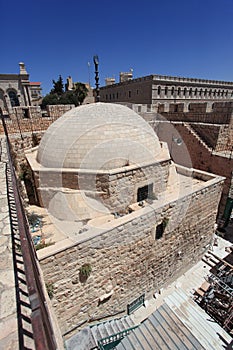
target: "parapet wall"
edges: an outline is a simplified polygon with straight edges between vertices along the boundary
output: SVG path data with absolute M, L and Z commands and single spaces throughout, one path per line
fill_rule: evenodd
M 158 104 L 158 113 L 162 114 L 166 120 L 178 121 L 193 122 L 197 122 L 217 124 L 233 124 L 233 102 L 217 102 L 212 104 L 206 103 L 190 103 L 186 103 L 176 104 L 173 103 L 169 104 Z
M 46 282 L 52 284 L 54 288 L 54 296 L 52 301 L 62 332 L 66 332 L 78 324 L 94 318 L 102 318 L 118 312 L 126 311 L 126 305 L 145 292 L 147 298 L 164 286 L 169 284 L 180 275 L 186 271 L 199 260 L 210 246 L 213 238 L 215 218 L 222 185 L 222 180 L 213 179 L 208 183 L 203 188 L 161 207 L 154 205 L 149 206 L 115 220 L 112 229 L 102 230 L 101 234 L 95 233 L 95 237 L 84 240 L 68 248 L 40 259 L 40 263 Z M 84 282 L 80 275 L 79 270 L 84 263 L 90 264 L 92 269 L 91 274 Z M 167 218 L 167 225 L 161 238 L 156 240 L 156 227 L 163 222 L 163 218 Z M 110 295 L 101 303 L 103 295 Z
M 46 107 L 46 111 L 42 111 L 40 107 L 32 107 L 34 106 L 26 107 L 14 107 L 13 109 L 14 113 L 10 114 L 8 118 L 5 118 L 5 120 L 9 134 L 16 133 L 22 134 L 22 133 L 38 131 L 45 131 L 52 123 L 66 112 L 74 107 L 74 105 L 52 105 Z M 2 123 L 0 123 L 0 134 L 4 133 Z

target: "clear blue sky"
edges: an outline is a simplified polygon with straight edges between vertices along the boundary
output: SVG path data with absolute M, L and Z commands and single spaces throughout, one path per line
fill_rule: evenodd
M 71 75 L 74 81 L 89 82 L 88 62 L 92 63 L 90 68 L 91 84 L 94 85 L 94 76 L 93 55 L 98 54 L 100 62 L 100 83 L 104 86 L 104 79 L 109 76 L 114 76 L 118 82 L 119 71 L 127 71 L 132 67 L 134 77 L 156 74 L 181 76 L 233 81 L 233 0 L 114 0 L 101 0 L 97 1 L 77 0 L 15 0 L 7 1 L 0 0 L 1 49 L 0 60 L 0 73 L 19 73 L 18 63 L 23 60 L 29 73 L 31 81 L 41 81 L 44 95 L 51 90 L 53 81 L 61 74 L 65 83 L 67 76 Z

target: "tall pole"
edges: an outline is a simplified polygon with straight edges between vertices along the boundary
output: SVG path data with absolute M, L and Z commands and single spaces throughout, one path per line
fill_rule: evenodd
M 87 63 L 88 67 L 88 79 L 89 87 L 91 87 L 90 76 L 90 62 Z
M 99 80 L 99 73 L 98 69 L 99 63 L 99 59 L 97 55 L 96 54 L 93 58 L 94 63 L 95 67 L 95 80 L 96 84 L 95 82 L 96 88 L 96 102 L 99 102 L 100 101 L 100 97 Z

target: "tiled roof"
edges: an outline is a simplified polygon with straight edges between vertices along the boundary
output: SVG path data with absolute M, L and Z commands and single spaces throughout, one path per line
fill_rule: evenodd
M 28 84 L 33 85 L 41 85 L 41 82 L 31 82 Z

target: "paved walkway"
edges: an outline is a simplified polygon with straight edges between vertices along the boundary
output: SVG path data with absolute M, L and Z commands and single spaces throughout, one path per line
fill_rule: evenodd
M 16 299 L 15 284 L 14 271 L 12 249 L 12 240 L 9 216 L 6 181 L 6 151 L 3 139 L 0 139 L 1 144 L 0 153 L 1 158 L 0 163 L 0 349 L 9 350 L 15 350 L 19 348 L 18 333 L 17 311 L 16 304 Z

